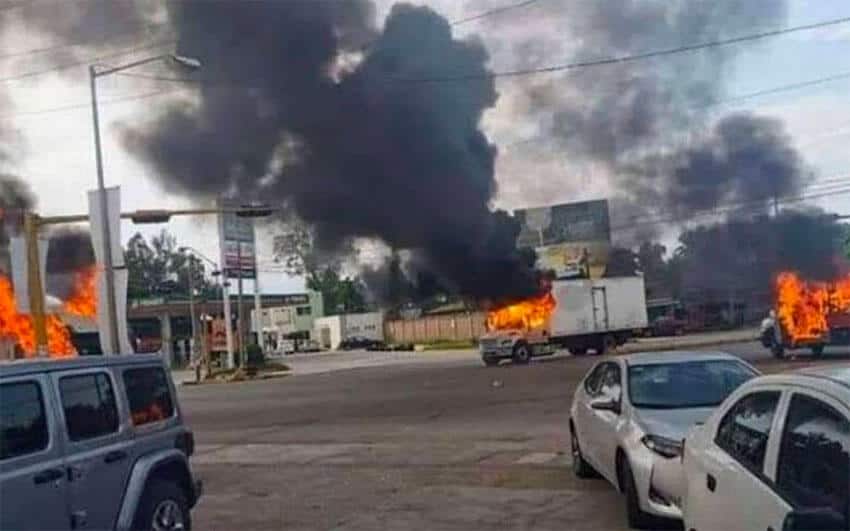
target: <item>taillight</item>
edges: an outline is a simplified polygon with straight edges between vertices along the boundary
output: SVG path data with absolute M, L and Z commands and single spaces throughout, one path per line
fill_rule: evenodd
M 195 444 L 193 432 L 190 429 L 178 434 L 175 440 L 175 447 L 189 457 L 193 455 L 195 448 Z

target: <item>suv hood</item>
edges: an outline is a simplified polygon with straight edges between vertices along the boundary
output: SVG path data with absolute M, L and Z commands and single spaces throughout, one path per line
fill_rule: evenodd
M 656 435 L 675 440 L 683 439 L 693 426 L 704 422 L 715 409 L 715 407 L 701 407 L 699 408 L 664 409 L 634 408 L 635 420 L 639 424 L 646 434 Z

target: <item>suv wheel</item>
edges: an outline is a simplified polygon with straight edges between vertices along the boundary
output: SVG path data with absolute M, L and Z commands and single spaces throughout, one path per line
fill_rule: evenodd
M 520 342 L 514 347 L 513 352 L 513 359 L 514 363 L 521 364 L 526 364 L 530 362 L 531 356 L 531 352 L 529 347 L 527 344 Z
M 780 359 L 784 358 L 785 351 L 784 347 L 780 344 L 773 344 L 771 348 L 771 352 L 773 356 L 777 359 Z
M 153 481 L 148 484 L 145 490 L 139 506 L 133 528 L 136 531 L 191 531 L 191 517 L 184 491 L 176 483 L 164 481 Z
M 622 486 L 626 500 L 627 517 L 629 526 L 634 529 L 646 529 L 653 525 L 653 519 L 651 515 L 643 511 L 640 507 L 639 496 L 633 474 L 630 468 L 627 457 L 623 456 L 620 461 L 619 470 L 620 483 Z

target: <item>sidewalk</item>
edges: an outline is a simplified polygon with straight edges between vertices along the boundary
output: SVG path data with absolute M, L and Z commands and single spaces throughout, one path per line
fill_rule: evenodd
M 758 338 L 758 328 L 747 328 L 735 330 L 702 333 L 678 336 L 650 338 L 639 338 L 619 348 L 618 352 L 626 353 L 659 350 L 674 350 L 705 347 L 734 343 L 753 341 Z

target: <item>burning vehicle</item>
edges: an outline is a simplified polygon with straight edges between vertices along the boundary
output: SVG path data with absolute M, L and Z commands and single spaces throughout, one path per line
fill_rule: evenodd
M 568 349 L 573 355 L 583 355 L 591 350 L 600 355 L 625 343 L 637 332 L 647 328 L 647 318 L 644 283 L 643 277 L 619 277 L 615 278 L 554 280 L 546 291 L 535 297 L 494 309 L 488 313 L 486 324 L 488 333 L 479 340 L 479 351 L 486 366 L 494 366 L 504 359 L 510 359 L 516 363 L 527 363 L 532 357 L 550 355 L 560 348 Z
M 770 349 L 775 358 L 783 358 L 787 349 L 809 348 L 814 356 L 821 356 L 825 347 L 829 345 L 850 345 L 850 276 L 829 282 L 813 282 L 802 279 L 798 274 L 791 272 L 784 272 L 777 275 L 775 283 L 775 305 L 769 316 L 762 322 L 760 337 L 763 346 Z

